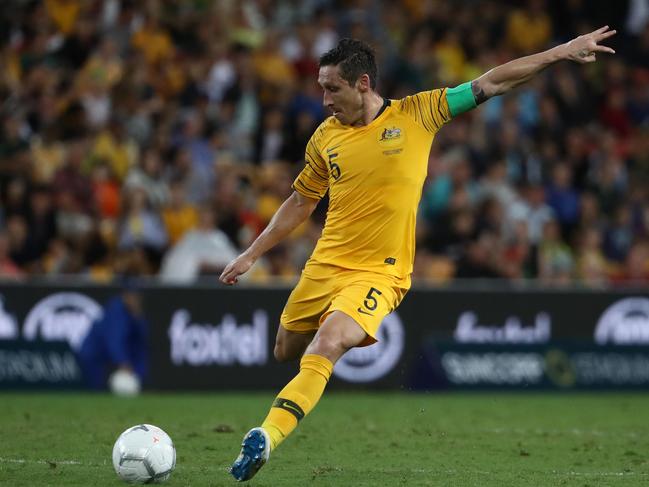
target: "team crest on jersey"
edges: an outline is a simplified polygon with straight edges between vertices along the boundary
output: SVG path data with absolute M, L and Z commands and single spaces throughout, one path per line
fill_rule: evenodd
M 398 139 L 401 137 L 401 129 L 397 127 L 394 127 L 390 128 L 384 128 L 381 134 L 379 141 L 383 142 L 384 141 L 389 141 L 393 140 Z
M 381 146 L 388 147 L 396 147 L 400 146 L 404 143 L 405 139 L 405 133 L 403 129 L 395 126 L 389 127 L 384 127 L 379 130 L 378 137 L 378 141 Z

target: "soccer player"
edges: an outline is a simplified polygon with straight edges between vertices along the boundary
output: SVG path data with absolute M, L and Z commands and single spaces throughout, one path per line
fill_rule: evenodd
M 607 26 L 540 53 L 517 59 L 492 69 L 476 79 L 453 88 L 434 89 L 396 100 L 385 99 L 376 91 L 377 69 L 373 50 L 361 41 L 345 38 L 321 57 L 318 81 L 324 92 L 323 104 L 334 114 L 318 127 L 305 148 L 306 165 L 293 184 L 294 191 L 279 208 L 267 227 L 251 245 L 225 268 L 219 280 L 231 286 L 265 252 L 279 242 L 310 216 L 322 196 L 329 190 L 329 207 L 323 232 L 281 316 L 274 352 L 277 361 L 300 359 L 300 372 L 280 391 L 262 425 L 249 431 L 244 437 L 240 454 L 231 467 L 231 473 L 239 481 L 250 480 L 265 463 L 270 454 L 317 404 L 331 375 L 335 363 L 351 348 L 373 344 L 382 319 L 397 307 L 409 289 L 415 249 L 415 227 L 418 204 L 426 174 L 430 147 L 437 131 L 455 116 L 474 108 L 491 97 L 505 93 L 561 59 L 582 63 L 595 62 L 597 53 L 614 53 L 613 49 L 599 44 L 616 33 Z

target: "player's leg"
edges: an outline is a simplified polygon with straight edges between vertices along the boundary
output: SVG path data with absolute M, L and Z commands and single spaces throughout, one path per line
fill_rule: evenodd
M 339 310 L 335 310 L 329 313 L 306 349 L 305 354 L 314 354 L 322 356 L 328 359 L 333 365 L 350 349 L 364 342 L 368 335 L 365 330 L 361 327 L 358 322 L 346 313 Z
M 267 417 L 261 426 L 269 435 L 271 442 L 271 449 L 276 448 L 295 428 L 301 419 L 309 413 L 318 402 L 332 373 L 334 365 L 343 354 L 351 348 L 360 344 L 367 338 L 367 334 L 356 321 L 347 314 L 341 311 L 336 310 L 328 314 L 306 351 L 300 362 L 300 370 L 297 376 L 282 389 L 275 400 Z
M 309 344 L 300 362 L 300 373 L 278 394 L 262 427 L 252 429 L 244 439 L 241 454 L 232 466 L 232 474 L 239 480 L 249 480 L 267 460 L 271 450 L 290 434 L 304 416 L 310 412 L 319 400 L 332 373 L 334 365 L 347 350 L 356 346 L 363 346 L 376 342 L 376 334 L 383 318 L 397 306 L 409 288 L 409 279 L 399 280 L 390 277 L 369 273 L 363 275 L 338 273 L 314 285 L 309 285 L 308 279 L 302 279 L 292 294 L 282 317 L 282 325 L 294 332 L 313 330 L 311 319 L 316 313 L 322 317 L 317 333 Z M 318 311 L 331 291 L 332 297 L 327 311 Z M 323 296 L 322 300 L 313 298 L 313 296 Z M 330 289 L 333 282 L 335 289 Z
M 320 318 L 330 306 L 334 291 L 335 279 L 327 270 L 314 265 L 309 265 L 309 272 L 305 271 L 290 296 L 281 315 L 279 328 L 277 333 L 274 351 L 275 358 L 281 362 L 299 359 L 312 339 L 319 326 Z
M 280 325 L 276 336 L 276 340 L 274 350 L 274 355 L 277 361 L 282 362 L 296 360 L 302 357 L 307 347 L 311 342 L 315 334 L 315 330 L 306 332 L 295 332 L 287 330 L 284 326 Z
M 332 373 L 335 362 L 349 349 L 363 342 L 369 336 L 354 319 L 339 310 L 329 313 L 312 340 L 300 362 L 300 370 L 296 377 L 284 387 L 275 400 L 267 417 L 261 427 L 251 429 L 244 438 L 241 452 L 231 468 L 231 473 L 238 480 L 243 481 L 251 479 L 268 459 L 271 451 L 293 431 L 300 420 L 310 412 L 319 400 Z
M 301 419 L 310 412 L 319 400 L 333 371 L 334 364 L 351 348 L 373 343 L 382 319 L 398 305 L 407 290 L 408 281 L 400 282 L 388 277 L 368 273 L 367 275 L 351 274 L 347 283 L 342 277 L 343 285 L 333 298 L 330 310 L 323 315 L 324 319 L 300 361 L 300 372 L 278 395 L 267 417 L 262 425 L 262 429 L 269 435 L 272 449 L 276 448 L 295 428 Z
M 327 268 L 323 269 L 316 265 L 309 265 L 305 270 L 297 285 L 290 295 L 280 319 L 281 323 L 277 335 L 274 353 L 278 361 L 284 361 L 301 358 L 319 326 L 320 318 L 330 305 L 337 281 L 329 273 Z M 238 480 L 247 480 L 253 477 L 268 459 L 271 447 L 271 438 L 264 428 L 253 428 L 244 437 L 240 454 L 233 464 L 231 470 L 232 475 Z

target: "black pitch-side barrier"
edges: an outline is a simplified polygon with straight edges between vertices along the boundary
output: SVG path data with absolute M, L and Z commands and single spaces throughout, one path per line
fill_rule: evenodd
M 430 289 L 416 288 L 410 291 L 397 311 L 384 319 L 378 344 L 350 351 L 336 366 L 331 388 L 428 389 L 463 388 L 557 388 L 649 388 L 649 291 L 645 289 L 608 290 L 519 288 L 492 286 L 485 287 Z M 295 374 L 297 364 L 277 364 L 272 353 L 280 313 L 291 289 L 287 288 L 229 288 L 217 286 L 166 287 L 154 284 L 141 285 L 145 313 L 150 325 L 150 376 L 145 386 L 150 390 L 177 390 L 277 389 Z M 101 315 L 103 304 L 120 290 L 116 287 L 81 284 L 56 285 L 0 283 L 0 388 L 25 388 L 80 387 L 79 373 L 72 358 L 93 321 Z

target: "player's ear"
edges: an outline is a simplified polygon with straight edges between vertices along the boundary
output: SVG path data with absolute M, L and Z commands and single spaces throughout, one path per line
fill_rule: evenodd
M 367 74 L 362 74 L 358 79 L 356 83 L 356 86 L 363 94 L 371 89 L 371 85 L 369 75 Z

